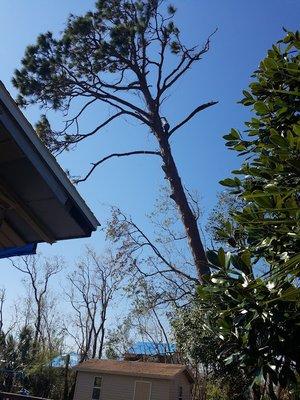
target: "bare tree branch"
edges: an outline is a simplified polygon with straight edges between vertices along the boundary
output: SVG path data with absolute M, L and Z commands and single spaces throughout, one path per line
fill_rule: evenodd
M 144 243 L 139 243 L 139 246 L 146 246 L 150 247 L 155 254 L 169 269 L 170 270 L 162 271 L 157 272 L 159 273 L 172 272 L 182 276 L 187 279 L 196 283 L 200 282 L 199 281 L 185 272 L 175 267 L 172 263 L 167 260 L 158 248 L 138 226 L 132 221 L 127 221 L 140 235 L 144 240 Z M 144 273 L 145 276 L 148 273 Z M 122 214 L 125 218 L 124 214 Z
M 6 297 L 6 290 L 3 288 L 1 288 L 0 291 L 0 334 L 3 334 L 4 319 L 3 318 L 3 309 Z
M 103 158 L 97 162 L 92 164 L 94 165 L 93 166 L 85 177 L 80 179 L 75 180 L 75 182 L 76 184 L 87 180 L 89 177 L 97 167 L 98 166 L 106 161 L 111 158 L 116 157 L 124 157 L 134 155 L 155 155 L 160 156 L 160 152 L 156 151 L 145 151 L 139 150 L 141 151 L 135 151 L 123 153 L 116 153 L 110 154 L 110 155 Z
M 91 131 L 87 133 L 83 134 L 75 133 L 77 134 L 69 134 L 67 135 L 68 139 L 68 141 L 65 141 L 67 144 L 69 140 L 71 143 L 77 143 L 93 135 L 99 131 L 101 129 L 107 125 L 115 119 L 124 114 L 126 113 L 123 111 L 121 111 L 117 113 L 110 117 L 105 121 L 99 125 Z
M 34 345 L 36 346 L 37 343 L 44 340 L 42 323 L 47 311 L 48 304 L 49 284 L 52 277 L 59 273 L 62 269 L 62 262 L 60 259 L 56 258 L 50 261 L 46 259 L 41 260 L 39 256 L 26 256 L 21 258 L 17 263 L 14 259 L 9 259 L 13 267 L 28 276 L 30 287 L 33 293 L 33 298 L 30 299 L 34 306 L 34 324 L 35 328 L 34 337 Z
M 214 105 L 218 104 L 218 101 L 210 101 L 212 102 L 205 103 L 199 106 L 195 109 L 182 121 L 169 131 L 169 137 L 177 130 L 187 123 L 190 120 L 198 113 Z
M 191 67 L 193 63 L 199 61 L 202 55 L 208 52 L 210 47 L 210 40 L 213 35 L 217 32 L 217 28 L 207 39 L 203 47 L 200 51 L 196 51 L 197 46 L 189 49 L 185 48 L 179 41 L 182 51 L 182 56 L 181 60 L 178 65 L 174 68 L 164 80 L 161 88 L 158 94 L 158 98 L 168 89 Z

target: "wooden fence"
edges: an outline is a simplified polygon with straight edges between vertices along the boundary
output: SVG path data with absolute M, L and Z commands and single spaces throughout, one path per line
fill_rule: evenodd
M 28 395 L 29 396 L 25 395 L 17 394 L 12 393 L 0 392 L 0 400 L 50 400 L 48 399 L 41 398 L 39 397 L 35 397 Z

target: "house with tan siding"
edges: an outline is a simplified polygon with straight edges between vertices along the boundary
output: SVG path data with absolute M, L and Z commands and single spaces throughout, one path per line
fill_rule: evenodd
M 184 365 L 178 364 L 168 364 L 149 362 L 103 360 L 94 359 L 83 362 L 74 368 L 77 372 L 74 400 L 191 400 L 191 391 L 194 380 L 192 375 L 188 368 Z

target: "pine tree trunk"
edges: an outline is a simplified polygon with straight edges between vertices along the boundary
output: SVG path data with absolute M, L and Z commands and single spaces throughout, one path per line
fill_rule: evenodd
M 188 241 L 197 271 L 199 282 L 203 282 L 203 276 L 211 274 L 208 264 L 204 247 L 201 240 L 196 218 L 192 211 L 187 199 L 173 156 L 169 143 L 168 134 L 164 132 L 160 122 L 156 118 L 156 128 L 154 133 L 158 140 L 163 163 L 162 168 L 169 182 L 171 190 L 171 198 L 175 201 L 182 219 Z

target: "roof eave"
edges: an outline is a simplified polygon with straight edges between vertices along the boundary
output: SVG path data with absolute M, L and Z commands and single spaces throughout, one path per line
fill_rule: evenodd
M 69 196 L 84 215 L 86 219 L 91 226 L 91 230 L 95 231 L 100 224 L 83 199 L 68 178 L 66 174 L 60 166 L 53 155 L 51 154 L 38 137 L 32 126 L 25 117 L 0 79 L 0 99 L 22 130 L 31 145 L 36 151 L 40 157 L 43 163 L 47 165 L 49 171 L 63 187 Z
M 83 372 L 97 374 L 117 375 L 118 376 L 126 376 L 141 377 L 151 379 L 152 379 L 173 380 L 175 376 L 177 373 L 173 375 L 151 374 L 134 372 L 118 371 L 109 371 L 101 369 L 93 368 L 83 368 L 79 366 L 75 366 L 77 367 L 73 367 L 73 370 L 79 372 Z

